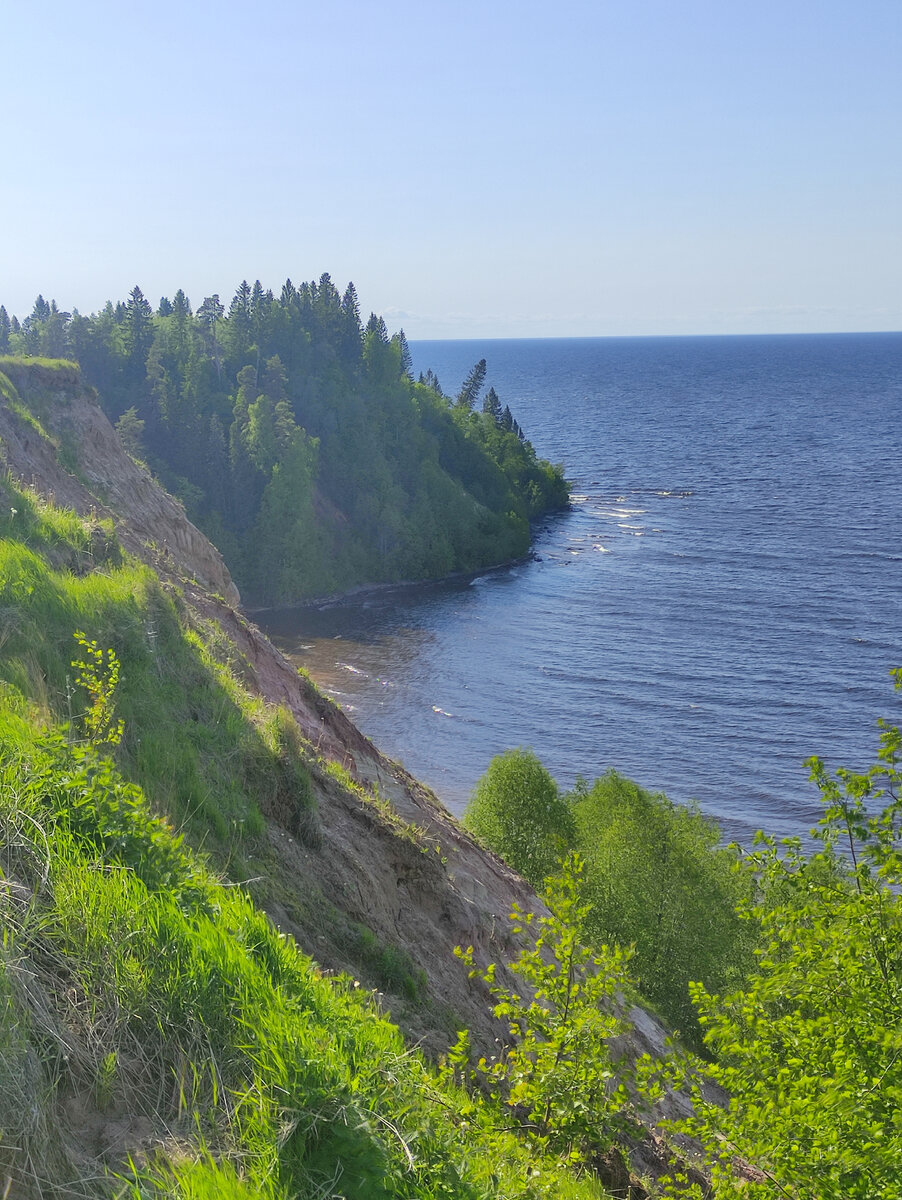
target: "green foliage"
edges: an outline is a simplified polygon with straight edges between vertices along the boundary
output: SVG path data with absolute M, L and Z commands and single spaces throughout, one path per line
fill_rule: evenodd
M 492 759 L 488 769 L 478 782 L 463 818 L 464 825 L 527 879 L 538 886 L 554 869 L 574 840 L 575 827 L 569 807 L 559 795 L 556 784 L 533 752 L 522 749 L 512 749 Z
M 552 778 L 533 753 L 520 749 L 496 757 L 478 783 L 463 819 L 466 827 L 538 887 L 567 849 L 576 849 L 584 861 L 585 934 L 593 946 L 611 943 L 634 947 L 633 971 L 642 993 L 674 1030 L 699 1046 L 702 1038 L 688 988 L 691 980 L 700 980 L 713 989 L 741 981 L 751 965 L 755 923 L 741 919 L 735 908 L 751 897 L 749 877 L 738 870 L 738 853 L 720 846 L 719 828 L 695 809 L 675 806 L 662 795 L 654 795 L 612 772 L 589 787 L 581 783 L 571 796 L 561 797 Z
M 700 1033 L 689 991 L 690 981 L 701 980 L 712 990 L 738 984 L 752 965 L 752 946 L 756 932 L 753 921 L 743 920 L 735 909 L 752 897 L 750 879 L 738 869 L 738 852 L 721 846 L 718 826 L 696 809 L 674 805 L 663 794 L 652 794 L 612 771 L 590 786 L 579 786 L 570 799 L 578 832 L 576 843 L 587 864 L 586 900 L 590 907 L 586 933 L 595 941 L 613 941 L 635 947 L 632 968 L 643 996 L 655 1006 L 671 1027 L 698 1044 Z
M 143 452 L 141 439 L 146 422 L 138 416 L 137 408 L 133 406 L 124 412 L 115 425 L 116 431 L 125 450 L 132 458 L 141 459 Z
M 529 549 L 528 519 L 568 503 L 568 489 L 561 470 L 539 459 L 509 415 L 473 412 L 486 370 L 484 361 L 473 370 L 455 404 L 434 387 L 413 383 L 404 335 L 389 336 L 383 320 L 374 316 L 363 330 L 352 285 L 342 298 L 327 274 L 316 283 L 286 284 L 278 298 L 258 284 L 241 284 L 227 311 L 217 296 L 206 297 L 194 316 L 183 292 L 154 313 L 137 286 L 126 303 L 89 317 L 71 317 L 40 299 L 25 331 L 8 338 L 12 347 L 32 355 L 56 348 L 77 357 L 131 454 L 141 453 L 169 487 L 182 497 L 191 517 L 218 543 L 245 596 L 261 604 L 325 594 L 363 583 L 423 579 L 520 558 Z M 4 358 L 11 379 L 45 404 L 78 377 L 78 367 L 31 358 Z
M 252 700 L 238 678 L 242 669 L 232 646 L 205 629 L 205 638 L 186 626 L 189 620 L 148 569 L 124 560 L 103 527 L 51 508 L 8 481 L 0 483 L 4 501 L 0 513 L 0 680 L 47 724 L 60 725 L 72 716 L 74 680 L 66 668 L 73 629 L 83 629 L 86 642 L 76 663 L 88 701 L 81 729 L 88 740 L 102 741 L 114 753 L 121 771 L 151 794 L 157 807 L 227 861 L 231 853 L 262 830 L 261 810 L 275 816 L 308 845 L 317 845 L 319 833 L 307 762 L 312 753 L 279 711 Z M 106 734 L 118 732 L 122 721 L 122 740 L 115 744 Z M 119 673 L 115 681 L 106 673 L 113 663 Z M 102 563 L 103 572 L 89 569 Z
M 87 638 L 83 632 L 75 631 L 74 636 L 83 653 L 83 657 L 72 661 L 70 665 L 76 670 L 75 683 L 87 693 L 88 703 L 81 719 L 87 740 L 94 746 L 103 744 L 116 745 L 121 742 L 124 730 L 124 720 L 114 718 L 114 696 L 119 679 L 120 663 L 115 651 L 110 648 L 100 649 L 96 641 Z
M 9 476 L 0 475 L 0 539 L 13 542 L 44 555 L 56 566 L 64 566 L 78 575 L 93 567 L 104 565 L 121 565 L 121 554 L 110 519 L 85 521 L 70 510 L 61 510 L 46 502 L 37 492 L 18 483 Z
M 882 721 L 877 763 L 863 775 L 841 770 L 830 778 L 819 758 L 811 760 L 812 777 L 821 791 L 825 812 L 814 834 L 816 848 L 807 850 L 797 839 L 777 843 L 762 835 L 747 864 L 760 886 L 761 901 L 749 911 L 763 930 L 756 971 L 743 989 L 719 996 L 698 985 L 693 993 L 714 1063 L 689 1067 L 722 1083 L 730 1096 L 724 1109 L 709 1101 L 700 1086 L 696 1091 L 696 1119 L 684 1128 L 702 1138 L 713 1159 L 716 1197 L 736 1196 L 735 1155 L 757 1167 L 758 1180 L 744 1184 L 740 1194 L 750 1197 L 791 1197 L 795 1200 L 898 1200 L 902 1155 L 902 882 L 900 735 L 897 727 Z
M 145 798 L 89 746 L 69 747 L 61 737 L 31 738 L 29 745 L 4 742 L 0 756 L 0 902 L 4 934 L 0 968 L 0 1177 L 17 1196 L 127 1194 L 134 1197 L 289 1197 L 339 1194 L 349 1200 L 486 1200 L 498 1196 L 587 1198 L 600 1195 L 596 1186 L 562 1178 L 551 1162 L 528 1156 L 510 1135 L 498 1129 L 494 1109 L 464 1093 L 405 1046 L 399 1033 L 348 979 L 329 980 L 235 888 L 223 888 L 148 809 Z M 97 1108 L 140 1116 L 153 1131 L 159 1151 L 141 1161 L 115 1163 L 90 1162 L 69 1162 L 56 1106 L 71 1094 L 92 1098 Z
M 475 967 L 472 947 L 456 952 L 488 988 L 494 1002 L 493 1014 L 506 1023 L 512 1041 L 490 1059 L 480 1058 L 471 1076 L 510 1111 L 525 1142 L 542 1153 L 551 1153 L 564 1162 L 583 1164 L 611 1147 L 618 1133 L 635 1126 L 630 1084 L 635 1082 L 635 1070 L 614 1052 L 613 1041 L 625 1034 L 630 1026 L 617 1012 L 622 993 L 630 987 L 627 972 L 630 951 L 605 945 L 590 951 L 583 940 L 588 909 L 579 899 L 584 865 L 573 852 L 563 861 L 561 875 L 549 878 L 543 898 L 549 914 L 537 917 L 514 906 L 512 931 L 534 939 L 508 967 L 517 980 L 516 989 L 499 982 L 494 963 L 484 970 Z M 467 1072 L 470 1054 L 468 1033 L 463 1032 L 448 1058 L 449 1068 Z

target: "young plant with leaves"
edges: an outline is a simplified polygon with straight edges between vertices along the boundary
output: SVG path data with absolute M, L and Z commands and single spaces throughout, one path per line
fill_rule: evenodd
M 717 1057 L 715 1065 L 694 1063 L 696 1119 L 682 1130 L 696 1135 L 711 1151 L 715 1196 L 737 1196 L 737 1161 L 753 1166 L 738 1194 L 753 1197 L 790 1197 L 794 1200 L 897 1200 L 902 1194 L 902 818 L 899 728 L 882 721 L 877 762 L 863 775 L 842 769 L 831 778 L 820 759 L 810 759 L 811 776 L 821 792 L 826 811 L 813 835 L 818 848 L 808 853 L 797 838 L 778 843 L 762 835 L 748 863 L 760 886 L 760 901 L 749 913 L 762 924 L 757 968 L 745 989 L 719 997 L 696 985 L 693 993 L 708 1046 Z M 722 1084 L 731 1098 L 724 1109 L 706 1099 L 699 1082 L 704 1074 Z M 902 672 L 895 671 L 896 687 L 902 686 Z
M 613 1042 L 630 1028 L 621 1014 L 623 992 L 631 988 L 627 967 L 631 951 L 615 947 L 588 948 L 581 939 L 588 909 L 579 901 L 584 864 L 572 851 L 564 860 L 560 874 L 548 879 L 543 898 L 548 915 L 525 913 L 516 905 L 512 913 L 513 932 L 534 939 L 508 967 L 518 981 L 516 988 L 499 982 L 495 963 L 483 970 L 476 966 L 472 947 L 456 952 L 470 968 L 470 975 L 485 982 L 494 1001 L 494 1015 L 506 1022 L 511 1042 L 490 1058 L 481 1057 L 472 1068 L 468 1033 L 461 1033 L 448 1058 L 449 1068 L 468 1074 L 506 1108 L 518 1132 L 536 1150 L 572 1164 L 586 1164 L 610 1148 L 619 1131 L 636 1127 L 630 1084 L 635 1081 L 635 1069 L 619 1056 Z
M 88 638 L 82 631 L 76 631 L 74 636 L 83 653 L 83 657 L 72 661 L 71 666 L 76 669 L 75 683 L 86 692 L 88 703 L 82 717 L 84 733 L 89 743 L 95 746 L 106 744 L 112 746 L 121 742 L 124 730 L 124 721 L 115 717 L 114 708 L 114 696 L 119 681 L 120 667 L 119 660 L 113 648 L 101 649 L 96 641 Z

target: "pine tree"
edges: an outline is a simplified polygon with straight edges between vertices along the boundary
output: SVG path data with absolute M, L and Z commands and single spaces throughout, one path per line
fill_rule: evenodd
M 389 340 L 387 327 L 383 318 L 373 313 L 371 313 L 367 323 L 366 330 L 367 335 L 374 335 L 382 343 L 387 344 Z
M 341 320 L 339 340 L 341 357 L 346 361 L 359 360 L 362 349 L 362 340 L 363 330 L 361 322 L 358 296 L 353 282 L 349 282 L 341 301 Z
M 184 365 L 188 358 L 190 349 L 190 319 L 192 315 L 192 310 L 190 302 L 183 290 L 179 288 L 173 299 L 173 349 L 176 361 L 180 367 Z
M 176 316 L 188 317 L 192 315 L 192 308 L 188 298 L 182 289 L 178 289 L 173 300 L 173 311 Z
M 34 323 L 42 322 L 50 316 L 50 305 L 46 302 L 40 293 L 36 299 L 31 317 L 27 318 Z
M 50 311 L 43 325 L 40 348 L 43 353 L 50 357 L 61 358 L 67 355 L 69 349 L 67 333 L 67 328 L 71 317 L 69 313 L 60 311 L 54 298 L 50 304 Z
M 232 360 L 240 362 L 246 358 L 252 340 L 251 289 L 247 281 L 243 279 L 231 301 L 228 313 L 227 332 L 229 354 Z
M 206 297 L 197 311 L 197 318 L 208 330 L 211 336 L 212 356 L 216 367 L 217 377 L 221 383 L 221 364 L 218 345 L 216 337 L 216 327 L 217 321 L 221 320 L 225 311 L 217 293 Z
M 271 292 L 264 290 L 258 278 L 252 287 L 250 302 L 251 328 L 253 343 L 256 347 L 256 365 L 258 370 L 265 343 L 268 339 L 269 325 L 273 300 Z
M 435 392 L 438 397 L 443 397 L 444 393 L 437 376 L 430 367 L 424 375 L 421 373 L 418 381 L 428 387 Z

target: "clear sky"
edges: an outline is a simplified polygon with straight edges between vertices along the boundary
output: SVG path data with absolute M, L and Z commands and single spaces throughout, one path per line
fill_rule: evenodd
M 153 303 L 182 286 L 195 304 L 216 291 L 226 304 L 243 277 L 274 288 L 329 272 L 340 289 L 353 279 L 365 313 L 375 309 L 412 338 L 771 332 L 902 329 L 902 0 L 453 0 L 242 0 L 157 0 L 152 4 L 0 0 L 2 155 L 0 169 L 0 303 L 24 318 L 38 293 L 89 313 L 139 284 Z

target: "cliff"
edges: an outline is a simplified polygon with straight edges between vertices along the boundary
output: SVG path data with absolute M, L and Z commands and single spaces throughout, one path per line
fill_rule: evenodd
M 146 468 L 125 454 L 117 434 L 88 389 L 82 385 L 78 368 L 73 364 L 53 363 L 29 365 L 28 360 L 0 359 L 0 368 L 27 406 L 27 414 L 7 404 L 0 406 L 0 463 L 16 478 L 82 516 L 112 517 L 122 546 L 165 574 L 195 579 L 207 590 L 221 595 L 229 604 L 238 605 L 239 594 L 218 551 L 187 518 L 181 504 L 155 482 Z
M 238 608 L 238 595 L 220 555 L 144 468 L 130 458 L 73 366 L 0 361 L 0 369 L 12 385 L 0 407 L 0 464 L 13 480 L 95 522 L 111 522 L 122 548 L 157 572 L 185 630 L 218 643 L 236 679 L 265 705 L 292 714 L 309 769 L 314 824 L 299 827 L 297 806 L 287 788 L 276 785 L 262 796 L 263 830 L 241 847 L 241 858 L 223 859 L 255 901 L 327 971 L 345 970 L 382 993 L 382 1003 L 408 1037 L 433 1054 L 444 1051 L 459 1029 L 470 1028 L 475 1046 L 489 1048 L 501 1031 L 490 1014 L 484 985 L 472 982 L 453 948 L 472 944 L 478 964 L 502 961 L 513 949 L 508 917 L 514 903 L 534 911 L 541 907 L 530 886 L 467 835 L 432 793 L 370 742 L 284 658 Z M 636 1009 L 637 1048 L 660 1050 L 666 1032 L 648 1015 Z M 70 1136 L 85 1143 L 96 1137 L 97 1112 L 70 1113 Z M 115 1152 L 128 1154 L 141 1144 L 143 1125 L 126 1122 Z M 103 561 L 86 558 L 60 564 L 77 573 L 104 572 Z M 644 1143 L 643 1168 L 654 1170 L 653 1142 Z
M 394 997 L 394 1013 L 411 1035 L 439 1050 L 464 1023 L 487 1038 L 494 1035 L 483 994 L 477 994 L 452 952 L 458 944 L 474 944 L 482 961 L 501 957 L 507 947 L 507 918 L 513 902 L 535 902 L 529 886 L 466 834 L 433 794 L 367 740 L 336 706 L 320 695 L 237 608 L 238 594 L 220 554 L 187 519 L 180 505 L 153 480 L 146 468 L 131 459 L 75 368 L 34 366 L 0 360 L 27 411 L 0 404 L 0 463 L 12 476 L 62 506 L 90 518 L 111 518 L 121 545 L 178 588 L 188 622 L 214 622 L 232 643 L 244 682 L 267 703 L 286 706 L 320 758 L 341 766 L 358 789 L 348 789 L 325 771 L 314 772 L 312 781 L 321 834 L 315 851 L 298 839 L 278 798 L 272 800 L 257 862 L 263 876 L 247 886 L 282 928 L 292 933 L 306 950 L 330 969 L 362 969 L 355 947 L 361 927 L 370 930 L 379 944 L 400 947 L 425 975 L 424 996 L 415 1004 L 404 994 Z M 446 1028 L 436 1031 L 436 1007 Z

